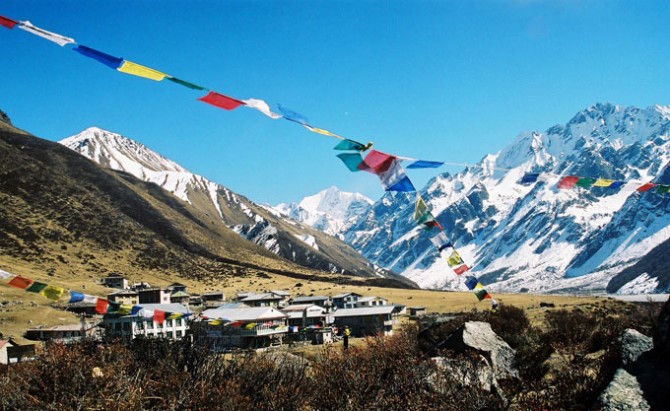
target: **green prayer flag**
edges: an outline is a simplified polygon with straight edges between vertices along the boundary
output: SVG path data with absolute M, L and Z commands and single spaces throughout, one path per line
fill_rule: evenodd
M 658 185 L 656 191 L 657 189 L 657 193 L 670 193 L 670 185 Z
M 345 165 L 350 171 L 355 172 L 362 171 L 359 169 L 359 165 L 363 162 L 361 155 L 358 153 L 342 153 L 337 155 L 338 159 L 339 157 Z
M 338 150 L 342 151 L 353 150 L 359 151 L 363 149 L 365 146 L 361 143 L 352 140 L 346 139 L 345 139 L 341 141 L 334 147 L 334 150 Z
M 585 178 L 579 178 L 575 185 L 580 187 L 587 188 L 591 187 L 597 180 L 598 179 L 592 178 L 587 178 L 583 177 Z
M 48 286 L 46 284 L 35 281 L 24 291 L 28 291 L 27 292 L 39 293 Z
M 481 301 L 487 297 L 488 293 L 485 289 L 481 288 L 483 289 L 478 289 L 474 291 L 475 296 L 477 297 L 479 301 Z
M 205 88 L 189 82 L 172 77 L 167 76 L 166 79 L 175 83 L 186 87 L 191 89 L 198 90 L 205 90 Z

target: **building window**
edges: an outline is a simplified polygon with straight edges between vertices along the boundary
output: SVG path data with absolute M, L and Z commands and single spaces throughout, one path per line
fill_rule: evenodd
M 181 319 L 177 319 L 176 322 L 176 326 L 181 326 L 182 324 L 182 319 L 180 318 Z
M 182 336 L 182 332 L 183 331 L 180 330 L 176 331 L 176 336 L 177 338 L 181 338 Z

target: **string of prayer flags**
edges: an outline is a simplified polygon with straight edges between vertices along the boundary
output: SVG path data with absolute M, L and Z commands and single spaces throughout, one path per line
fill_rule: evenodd
M 167 76 L 166 79 L 182 86 L 195 90 L 205 90 L 205 88 L 203 87 L 190 82 L 185 81 L 171 76 Z
M 26 290 L 33 282 L 33 280 L 23 277 L 19 276 L 15 276 L 12 280 L 10 280 L 8 284 L 13 287 Z
M 411 181 L 406 175 L 399 161 L 393 159 L 389 168 L 385 172 L 380 173 L 379 177 L 382 185 L 385 191 L 414 192 L 416 190 Z
M 444 163 L 444 162 L 433 161 L 417 160 L 406 166 L 408 169 L 412 169 L 433 168 L 437 168 L 441 167 Z
M 307 125 L 309 121 L 306 117 L 292 110 L 282 106 L 282 105 L 278 104 L 277 106 L 279 111 L 283 114 L 283 117 L 287 120 L 303 125 Z
M 121 66 L 117 68 L 117 70 L 124 73 L 133 75 L 145 78 L 156 81 L 160 81 L 164 79 L 167 75 L 166 74 L 156 70 L 127 60 L 124 60 Z
M 12 29 L 18 22 L 9 18 L 2 16 L 0 16 L 0 25 L 1 25 L 9 29 Z
M 243 102 L 216 92 L 210 91 L 207 95 L 197 99 L 208 104 L 218 107 L 222 108 L 226 110 L 232 110 L 244 104 Z
M 79 45 L 73 50 L 85 56 L 93 59 L 115 70 L 119 68 L 124 61 L 122 58 L 116 57 L 94 49 L 83 45 Z
M 264 100 L 251 98 L 241 101 L 248 107 L 255 109 L 259 111 L 268 117 L 272 119 L 278 119 L 282 117 L 282 115 L 272 112 L 268 104 Z
M 19 23 L 19 28 L 37 36 L 38 36 L 55 43 L 61 46 L 65 46 L 66 44 L 75 43 L 74 39 L 55 33 L 42 29 L 31 24 L 30 21 L 23 21 Z

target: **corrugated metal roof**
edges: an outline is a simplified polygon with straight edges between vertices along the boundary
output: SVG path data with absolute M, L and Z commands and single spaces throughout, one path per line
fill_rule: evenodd
M 298 302 L 296 303 L 315 301 L 328 300 L 329 297 L 325 296 L 300 296 L 292 299 L 293 304 L 294 303 Z
M 181 304 L 175 303 L 171 303 L 167 304 L 137 304 L 143 308 L 147 308 L 151 310 L 159 310 L 167 312 L 176 313 L 186 314 L 192 312 L 188 308 Z
M 249 307 L 251 308 L 210 309 L 202 311 L 202 316 L 211 319 L 227 319 L 233 321 L 246 321 L 265 320 L 286 318 L 286 314 L 273 307 Z
M 369 315 L 373 315 L 388 314 L 392 313 L 394 309 L 394 305 L 386 305 L 382 306 L 364 307 L 359 308 L 343 309 L 339 309 L 331 313 L 335 317 L 365 316 Z

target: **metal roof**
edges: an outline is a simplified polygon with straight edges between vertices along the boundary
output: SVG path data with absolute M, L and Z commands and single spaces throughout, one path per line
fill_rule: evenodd
M 203 311 L 201 315 L 210 319 L 225 319 L 233 321 L 250 321 L 263 320 L 282 319 L 288 317 L 284 313 L 273 307 L 249 307 L 251 308 L 209 309 Z
M 328 300 L 329 297 L 325 296 L 298 296 L 300 297 L 296 297 L 291 300 L 294 303 L 298 302 L 296 303 L 315 301 Z
M 332 315 L 337 318 L 338 317 L 342 317 L 365 316 L 372 315 L 391 314 L 395 307 L 392 305 L 384 305 L 382 306 L 362 307 L 358 308 L 344 309 L 339 309 L 332 312 Z

